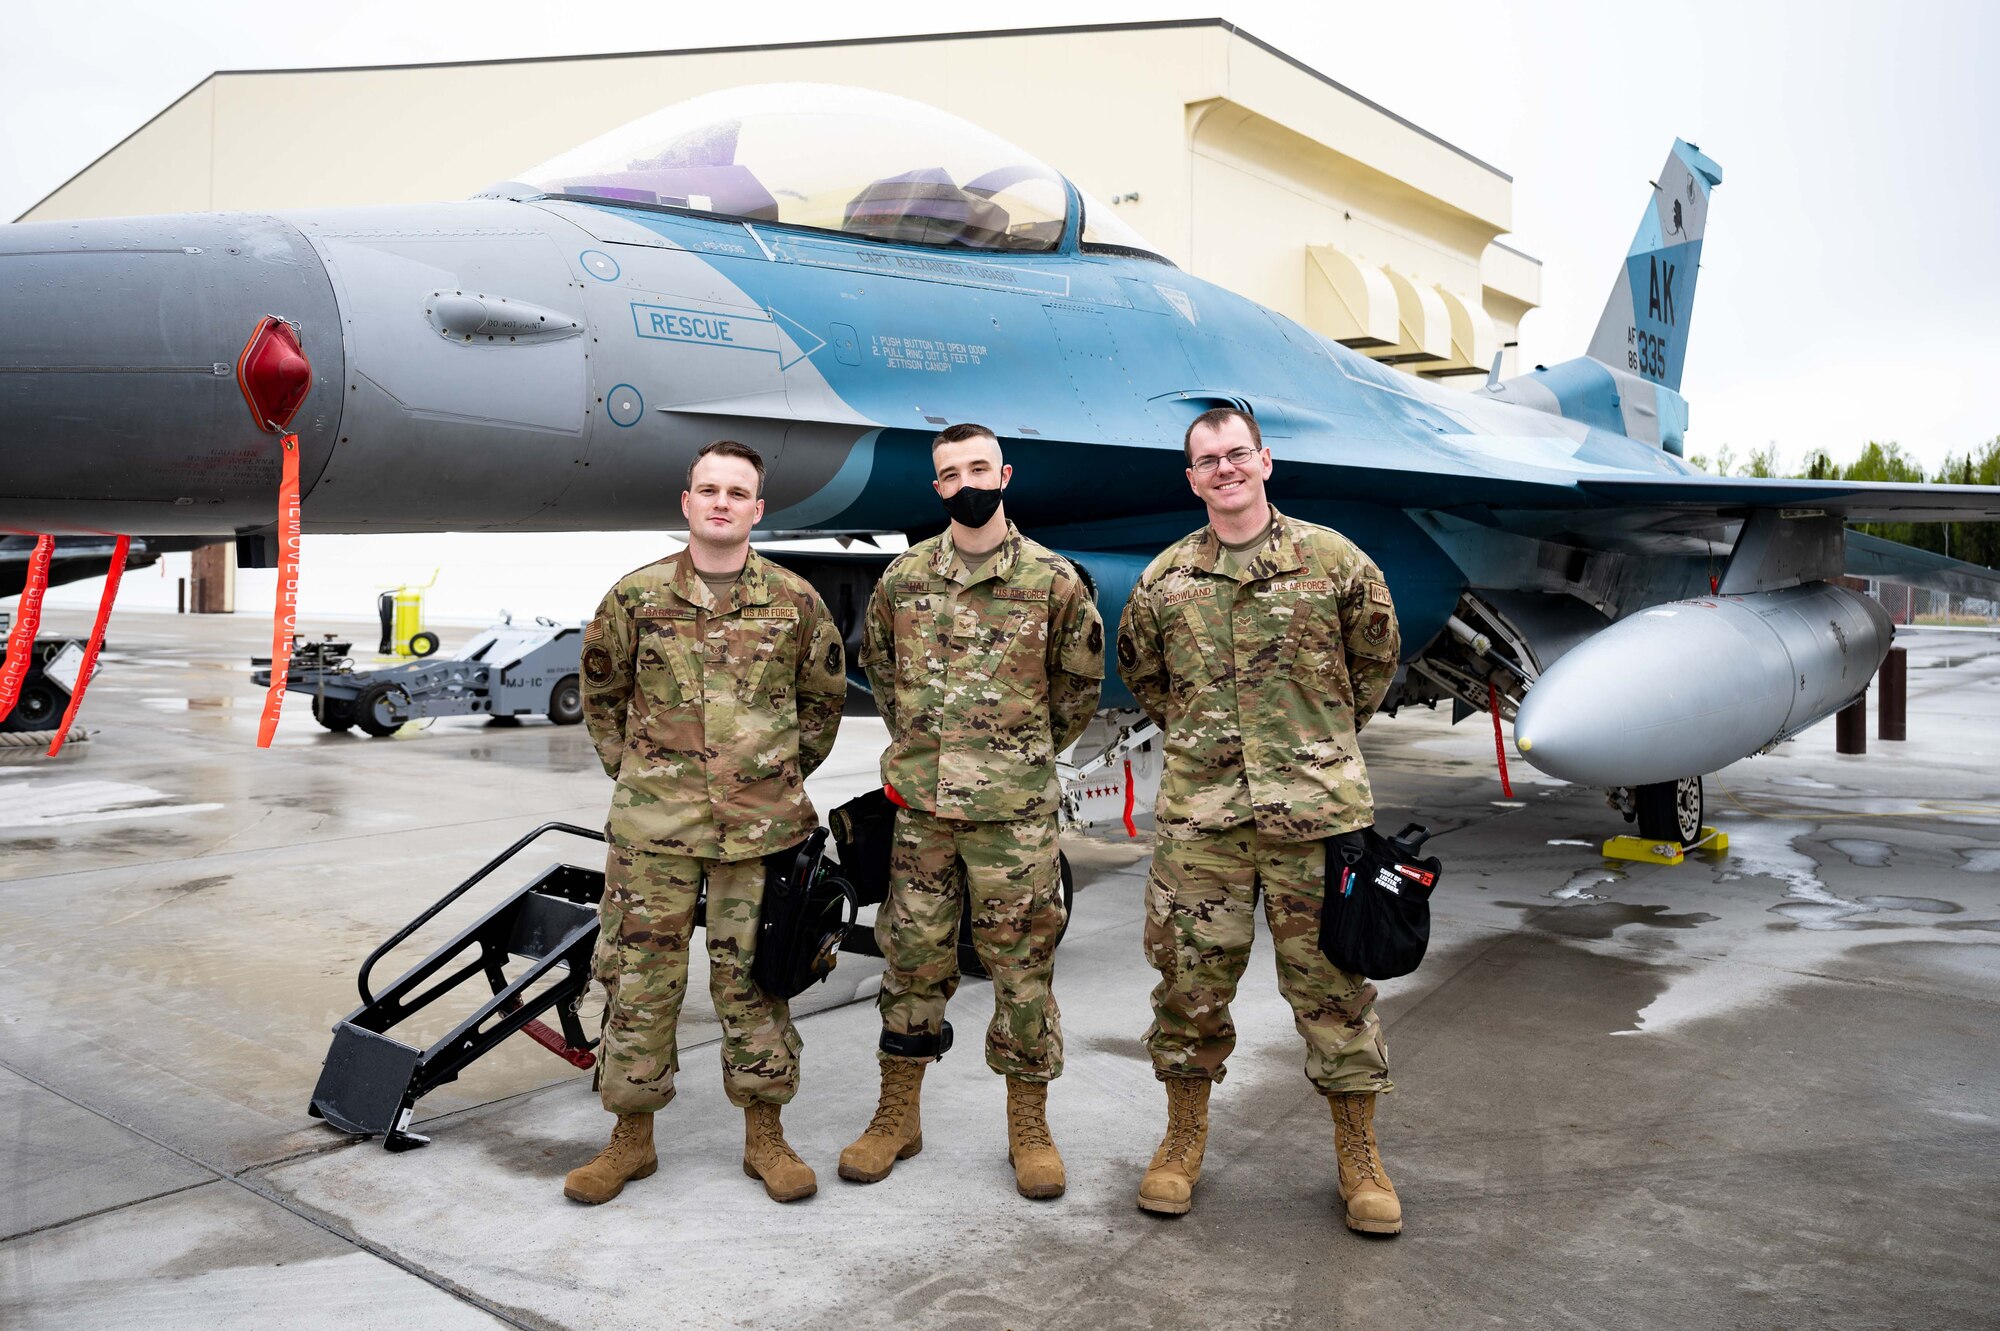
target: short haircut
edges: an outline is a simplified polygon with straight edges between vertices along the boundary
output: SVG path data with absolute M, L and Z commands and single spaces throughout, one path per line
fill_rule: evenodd
M 751 464 L 757 475 L 756 496 L 761 498 L 764 487 L 765 465 L 760 453 L 752 447 L 733 440 L 719 439 L 704 445 L 690 462 L 687 474 L 686 488 L 691 491 L 694 467 L 702 459 L 711 456 L 739 458 Z
M 1184 434 L 1184 457 L 1190 467 L 1193 463 L 1191 442 L 1194 429 L 1203 427 L 1213 430 L 1219 430 L 1223 424 L 1232 419 L 1242 420 L 1256 447 L 1262 448 L 1261 430 L 1255 418 L 1249 413 L 1233 407 L 1217 407 L 1204 412 L 1192 421 Z
M 978 423 L 965 422 L 948 426 L 934 438 L 932 446 L 933 451 L 942 446 L 982 438 L 993 440 L 998 449 L 998 437 L 992 430 Z

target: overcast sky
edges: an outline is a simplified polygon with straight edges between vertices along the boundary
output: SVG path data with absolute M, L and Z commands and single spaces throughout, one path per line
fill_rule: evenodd
M 1970 3 L 1762 3 L 1758 0 L 1689 0 L 1669 6 L 1438 0 L 1417 7 L 1259 0 L 1173 10 L 1150 4 L 1017 0 L 982 23 L 957 10 L 925 6 L 853 17 L 824 4 L 771 0 L 753 6 L 364 0 L 300 7 L 185 0 L 173 5 L 8 0 L 0 68 L 0 217 L 15 217 L 215 69 L 387 63 L 760 43 L 940 30 L 1219 15 L 1514 176 L 1514 245 L 1544 260 L 1543 305 L 1522 328 L 1524 360 L 1547 363 L 1582 354 L 1658 168 L 1676 134 L 1700 145 L 1726 172 L 1712 207 L 1683 389 L 1691 404 L 1690 452 L 1776 444 L 1788 462 L 1814 446 L 1850 458 L 1867 439 L 1898 440 L 1928 465 L 2000 434 L 2000 258 L 1994 241 L 2000 215 L 2000 6 Z

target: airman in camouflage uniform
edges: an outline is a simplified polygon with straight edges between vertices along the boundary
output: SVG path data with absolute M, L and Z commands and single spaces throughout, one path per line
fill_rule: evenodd
M 818 594 L 804 580 L 748 549 L 748 532 L 761 511 L 762 460 L 741 444 L 709 445 L 690 472 L 690 548 L 625 576 L 607 594 L 586 631 L 582 661 L 585 720 L 605 770 L 617 781 L 606 829 L 610 846 L 594 972 L 608 996 L 599 1067 L 600 1099 L 620 1125 L 604 1155 L 570 1176 L 565 1192 L 577 1201 L 607 1201 L 628 1180 L 652 1173 L 651 1116 L 675 1096 L 677 1020 L 688 981 L 688 948 L 703 884 L 711 995 L 722 1030 L 725 1092 L 747 1115 L 745 1165 L 779 1201 L 811 1194 L 812 1173 L 783 1142 L 777 1110 L 797 1092 L 799 1039 L 784 1001 L 763 992 L 751 976 L 767 856 L 799 843 L 818 823 L 802 782 L 832 750 L 847 686 L 839 631 Z
M 1307 1046 L 1306 1075 L 1333 1104 L 1342 1190 L 1352 1228 L 1397 1233 L 1401 1209 L 1374 1148 L 1373 1096 L 1392 1087 L 1372 984 L 1331 964 L 1317 944 L 1326 877 L 1324 838 L 1373 824 L 1372 796 L 1356 736 L 1385 694 L 1397 668 L 1400 640 L 1388 586 L 1367 556 L 1337 532 L 1280 515 L 1264 498 L 1271 460 L 1250 417 L 1223 408 L 1197 419 L 1186 439 L 1190 484 L 1209 506 L 1211 524 L 1164 551 L 1141 575 L 1124 613 L 1117 641 L 1120 672 L 1149 716 L 1163 728 L 1165 764 L 1156 808 L 1157 838 L 1146 903 L 1145 949 L 1159 974 L 1146 1044 L 1169 1095 L 1169 1131 L 1141 1186 L 1140 1206 L 1171 1215 L 1188 1211 L 1205 1144 L 1207 1096 L 1236 1041 L 1228 1006 L 1249 958 L 1258 890 L 1277 955 L 1278 982 Z
M 1044 1121 L 1046 1087 L 1062 1070 L 1061 1022 L 1051 986 L 1054 947 L 1066 921 L 1058 880 L 1056 755 L 1078 739 L 1094 713 L 1102 676 L 1103 627 L 1090 591 L 1068 561 L 1018 533 L 1000 510 L 999 492 L 1010 473 L 989 430 L 968 424 L 947 429 L 934 447 L 938 489 L 954 519 L 945 533 L 911 547 L 886 569 L 868 607 L 861 658 L 892 741 L 881 762 L 885 788 L 898 803 L 888 898 L 878 913 L 876 936 L 888 966 L 879 995 L 883 1097 L 874 1123 L 841 1157 L 842 1177 L 872 1183 L 921 1148 L 917 1095 L 925 1063 L 943 1053 L 945 1007 L 958 985 L 957 938 L 964 902 L 970 893 L 972 942 L 994 985 L 995 1011 L 985 1039 L 988 1066 L 1008 1079 L 1011 1158 L 1024 1196 L 1060 1196 L 1064 1171 Z

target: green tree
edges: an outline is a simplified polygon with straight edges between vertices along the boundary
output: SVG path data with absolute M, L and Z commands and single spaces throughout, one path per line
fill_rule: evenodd
M 1688 456 L 1686 460 L 1698 468 L 1717 476 L 1727 477 L 1732 474 L 1735 463 L 1735 454 L 1732 446 L 1724 443 L 1713 458 L 1705 454 L 1695 454 Z
M 1948 455 L 1934 481 L 1947 484 L 1992 486 L 2000 483 L 2000 437 L 1994 437 L 1976 451 L 1969 449 L 1964 456 Z M 2000 567 L 2000 530 L 1992 523 L 1954 523 L 1949 525 L 1948 552 L 1952 557 L 1991 567 Z
M 1734 474 L 1741 476 L 1759 478 L 1770 478 L 1784 475 L 1780 469 L 1776 443 L 1772 441 L 1762 448 L 1752 450 Z

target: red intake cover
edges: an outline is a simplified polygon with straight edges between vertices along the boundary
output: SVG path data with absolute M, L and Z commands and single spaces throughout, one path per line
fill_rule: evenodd
M 253 333 L 237 360 L 237 378 L 247 404 L 260 428 L 276 432 L 287 427 L 311 390 L 311 367 L 291 326 L 279 318 L 267 316 Z

